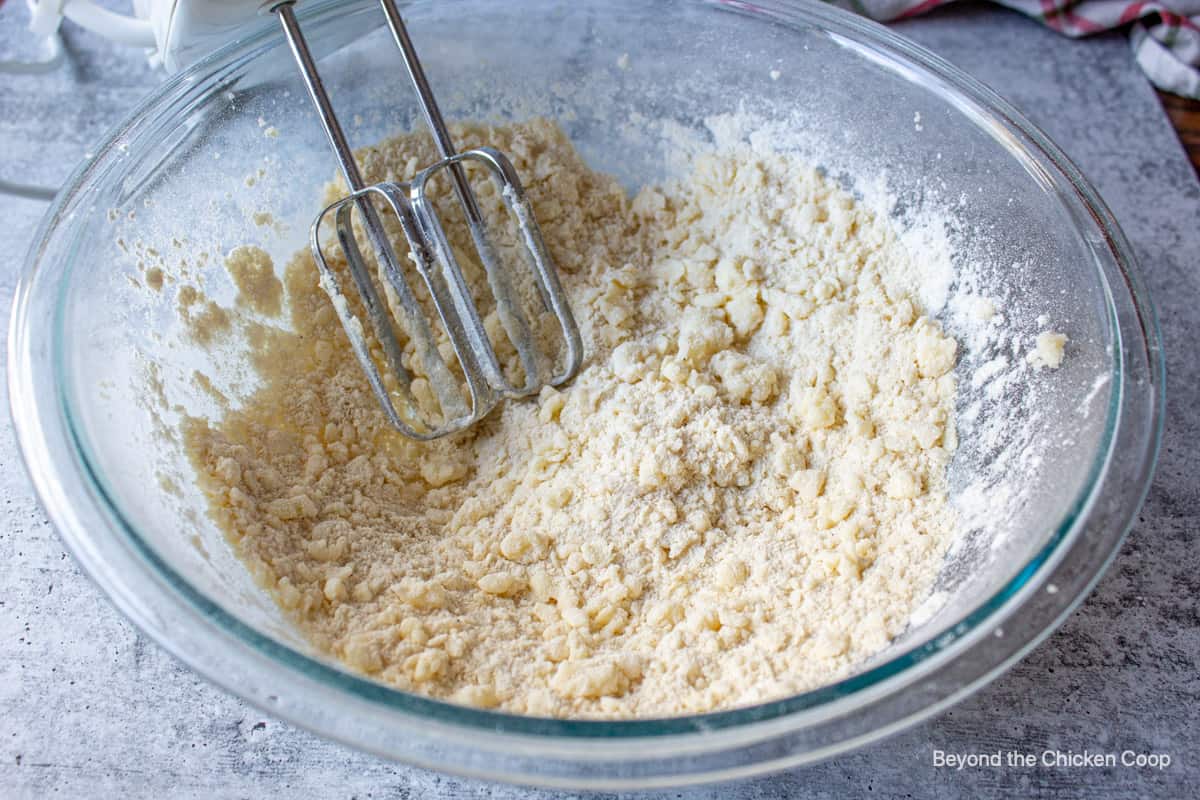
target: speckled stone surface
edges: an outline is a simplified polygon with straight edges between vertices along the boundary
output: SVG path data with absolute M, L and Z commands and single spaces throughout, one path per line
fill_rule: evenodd
M 661 796 L 744 800 L 793 797 L 1190 797 L 1200 782 L 1199 726 L 1200 554 L 1193 542 L 1200 523 L 1200 406 L 1196 341 L 1200 312 L 1200 187 L 1122 36 L 1070 42 L 1008 12 L 970 8 L 907 23 L 903 31 L 991 85 L 1047 130 L 1098 186 L 1135 247 L 1161 315 L 1169 370 L 1167 435 L 1154 487 L 1133 533 L 1097 589 L 1064 626 L 1003 677 L 936 719 L 859 752 L 810 768 L 736 784 Z M 135 631 L 75 568 L 30 492 L 6 418 L 0 421 L 0 797 L 67 797 L 541 798 L 553 795 L 444 777 L 359 754 L 282 724 L 205 683 Z M 133 53 L 112 50 L 83 33 L 68 35 L 69 65 L 50 76 L 0 79 L 0 178 L 54 185 L 157 79 Z M 1041 751 L 1045 749 L 1166 752 L 1174 758 L 1169 769 L 934 768 L 933 751 Z M 0 196 L 0 307 L 8 309 L 23 253 L 43 209 L 36 204 Z M 13 44 L 18 33 L 8 13 L 0 15 L 0 46 Z

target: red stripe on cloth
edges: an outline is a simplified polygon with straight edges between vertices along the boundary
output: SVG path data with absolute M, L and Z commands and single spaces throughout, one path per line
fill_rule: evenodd
M 1060 32 L 1063 32 L 1062 22 L 1058 16 L 1058 8 L 1055 0 L 1041 0 L 1042 16 L 1047 26 Z
M 1105 26 L 1077 14 L 1069 9 L 1064 9 L 1063 13 L 1068 21 L 1074 26 L 1081 35 L 1088 35 L 1098 33 L 1107 29 Z
M 1118 19 L 1117 25 L 1123 25 L 1133 21 L 1140 17 L 1144 8 L 1149 4 L 1145 2 L 1135 2 L 1126 7 Z
M 942 5 L 952 1 L 953 0 L 925 0 L 917 5 L 902 12 L 896 19 L 904 19 L 922 14 Z
M 1163 19 L 1164 23 L 1200 32 L 1200 26 L 1186 16 L 1163 9 L 1158 3 L 1141 1 L 1132 3 L 1125 8 L 1114 27 L 1118 27 L 1132 22 L 1140 18 L 1156 14 Z
M 1163 10 L 1156 10 L 1156 12 L 1163 22 L 1169 25 L 1181 28 L 1189 28 L 1193 30 L 1200 30 L 1188 17 L 1177 13 Z

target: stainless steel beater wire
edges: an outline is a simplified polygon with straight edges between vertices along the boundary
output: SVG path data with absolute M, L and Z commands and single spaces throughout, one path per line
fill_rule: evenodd
M 315 62 L 296 19 L 293 7 L 294 0 L 286 0 L 271 9 L 279 18 L 302 77 L 350 190 L 356 192 L 362 190 L 365 184 L 347 140 L 317 70 Z M 445 388 L 453 378 L 437 353 L 429 328 L 404 302 L 406 334 L 413 338 L 426 369 L 444 404 L 454 399 L 445 394 Z M 371 200 L 366 197 L 357 197 L 355 203 L 363 217 L 364 227 L 381 265 L 395 267 L 389 254 L 393 252 L 381 220 Z M 410 380 L 400 361 L 399 353 L 389 347 L 390 331 L 377 330 L 394 369 L 399 371 L 403 379 Z M 379 316 L 378 301 L 367 283 L 363 299 L 373 323 Z M 449 414 L 459 413 L 454 403 L 450 402 Z M 387 324 L 381 321 L 376 327 Z
M 501 322 L 517 352 L 526 375 L 527 386 L 517 396 L 526 394 L 541 382 L 539 360 L 532 343 L 533 337 L 529 323 L 520 307 L 506 271 L 497 261 L 495 251 L 486 232 L 483 217 L 461 164 L 453 161 L 449 166 L 456 194 L 467 218 L 469 229 L 474 240 L 501 317 Z M 402 53 L 405 65 L 442 159 L 449 159 L 457 153 L 402 17 L 393 0 L 380 0 L 387 22 Z M 456 269 L 454 279 L 461 282 L 461 272 Z M 547 306 L 543 287 L 537 285 Z

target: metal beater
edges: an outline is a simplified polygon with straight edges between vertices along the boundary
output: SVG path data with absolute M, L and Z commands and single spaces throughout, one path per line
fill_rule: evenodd
M 582 358 L 582 340 L 515 169 L 504 155 L 489 146 L 457 153 L 394 0 L 380 0 L 389 27 L 400 50 L 441 158 L 407 183 L 365 184 L 295 17 L 292 0 L 270 8 L 277 15 L 351 194 L 319 213 L 311 229 L 311 247 L 322 281 L 357 357 L 391 424 L 408 437 L 426 441 L 466 428 L 490 412 L 502 398 L 519 398 L 538 393 L 544 385 L 562 385 L 578 372 Z M 465 217 L 505 334 L 516 350 L 523 380 L 514 382 L 501 364 L 427 190 L 431 179 L 446 169 Z M 517 226 L 523 251 L 520 265 L 502 262 L 464 169 L 469 162 L 485 168 Z M 336 243 L 344 256 L 362 308 L 392 380 L 388 380 L 377 365 L 360 320 L 323 252 L 321 231 L 327 217 L 333 220 Z M 520 278 L 534 284 L 540 312 L 554 315 L 562 341 L 559 359 L 545 352 L 536 336 L 537 323 L 521 305 Z M 427 291 L 455 354 L 460 376 L 442 356 L 429 319 L 405 277 L 401 266 L 411 260 Z M 411 341 L 439 412 L 430 414 L 414 394 L 414 374 L 402 364 L 402 348 L 393 321 Z M 385 299 L 381 296 L 353 229 L 355 209 L 376 261 Z M 389 239 L 380 213 L 396 215 L 410 253 L 402 259 Z M 529 272 L 525 277 L 514 273 L 516 265 Z

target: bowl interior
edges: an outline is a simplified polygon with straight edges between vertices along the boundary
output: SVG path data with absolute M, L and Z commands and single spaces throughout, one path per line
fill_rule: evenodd
M 1106 251 L 1099 230 L 1057 188 L 1046 161 L 1027 141 L 932 73 L 868 45 L 775 12 L 680 1 L 667 3 L 609 2 L 499 4 L 418 2 L 404 11 L 446 117 L 502 120 L 544 115 L 560 120 L 588 162 L 634 189 L 678 170 L 679 142 L 752 135 L 803 155 L 892 216 L 915 249 L 951 247 L 957 274 L 949 281 L 931 273 L 925 304 L 960 339 L 958 448 L 951 470 L 952 495 L 962 514 L 963 535 L 946 560 L 931 601 L 875 665 L 921 646 L 932 647 L 971 612 L 1009 593 L 1072 525 L 1106 456 L 1119 383 L 1110 299 L 1097 259 Z M 179 327 L 174 290 L 147 291 L 142 266 L 159 256 L 189 273 L 216 302 L 230 306 L 235 290 L 221 264 L 225 252 L 249 243 L 269 251 L 279 269 L 303 246 L 334 165 L 289 55 L 277 39 L 261 43 L 199 76 L 127 135 L 91 190 L 93 213 L 77 221 L 73 255 L 52 328 L 66 412 L 91 473 L 133 536 L 196 591 L 257 632 L 318 659 L 238 561 L 212 522 L 173 432 L 182 414 L 214 415 L 217 405 L 192 383 L 197 369 L 234 401 L 254 388 L 242 341 L 212 351 L 192 345 Z M 354 144 L 365 145 L 420 124 L 414 99 L 376 5 L 365 0 L 320 13 L 306 24 L 327 85 Z M 1057 371 L 1018 368 L 1038 332 L 1052 328 L 1069 336 L 1067 359 Z M 991 299 L 1004 322 L 981 323 L 976 299 Z M 266 208 L 274 220 L 265 226 L 254 219 Z

